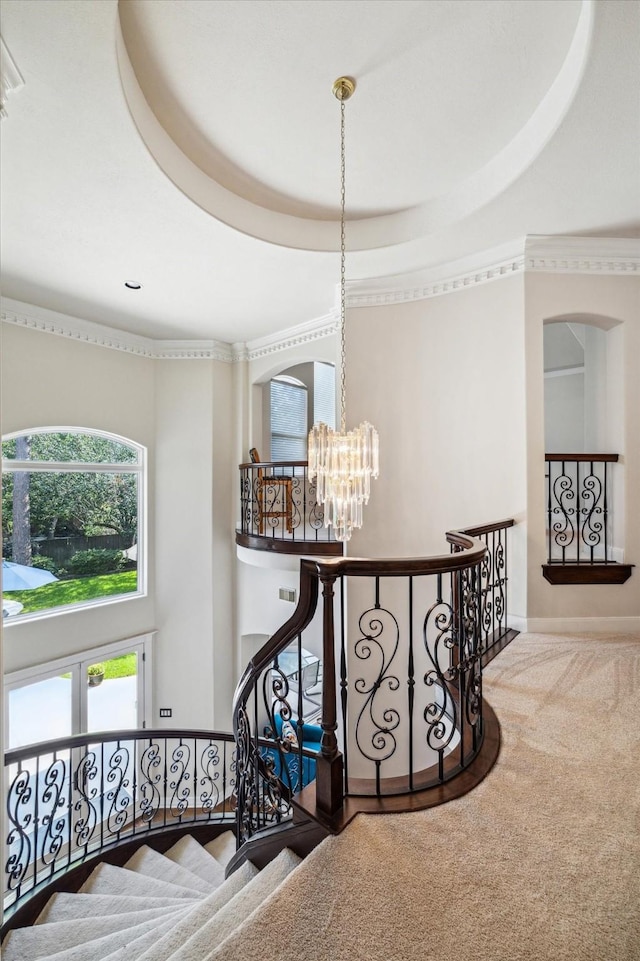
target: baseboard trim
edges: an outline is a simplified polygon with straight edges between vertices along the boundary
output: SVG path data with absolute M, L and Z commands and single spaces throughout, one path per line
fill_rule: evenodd
M 554 618 L 527 618 L 527 633 L 558 633 L 562 634 L 579 633 L 633 633 L 640 632 L 640 616 L 620 617 L 576 617 Z

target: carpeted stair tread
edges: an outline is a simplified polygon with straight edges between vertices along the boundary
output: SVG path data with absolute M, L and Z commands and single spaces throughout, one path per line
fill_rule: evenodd
M 154 908 L 162 908 L 166 911 L 185 906 L 190 903 L 181 898 L 155 898 L 118 895 L 83 894 L 77 893 L 59 892 L 52 895 L 35 922 L 39 924 L 115 914 L 122 914 Z
M 155 908 L 140 912 L 131 912 L 123 915 L 97 916 L 90 918 L 57 921 L 14 930 L 9 935 L 3 945 L 2 954 L 4 961 L 25 961 L 25 959 L 39 959 L 50 953 L 52 945 L 61 950 L 79 945 L 86 945 L 91 941 L 112 933 L 138 926 L 147 922 L 167 919 L 167 910 L 162 908 Z
M 180 946 L 227 904 L 254 878 L 258 875 L 258 870 L 251 862 L 246 862 L 209 896 L 176 921 L 175 927 L 152 945 L 146 952 L 137 957 L 137 961 L 167 961 Z
M 224 866 L 226 866 L 236 851 L 237 846 L 235 834 L 231 831 L 226 831 L 211 841 L 204 845 L 205 850 Z
M 205 880 L 186 868 L 146 845 L 142 845 L 125 864 L 125 868 L 145 876 L 163 881 L 170 880 L 172 884 L 177 884 L 192 891 L 195 896 L 200 895 L 204 896 L 210 893 L 211 885 Z
M 12 942 L 15 932 L 10 932 L 2 947 L 2 961 L 54 961 L 101 961 L 118 948 L 130 946 L 140 935 L 150 932 L 160 936 L 174 924 L 173 916 L 169 917 L 165 916 L 165 920 L 152 919 L 137 925 L 109 933 L 97 938 L 66 947 L 56 942 L 55 937 L 50 937 L 44 953 L 22 953 L 9 955 L 5 953 Z M 17 929 L 20 930 L 32 930 L 47 933 L 48 924 L 32 929 Z
M 209 921 L 204 923 L 187 941 L 170 956 L 170 961 L 204 961 L 232 932 L 241 923 L 255 911 L 259 911 L 264 902 L 282 883 L 300 863 L 301 859 L 289 849 L 285 849 L 248 883 L 222 908 Z M 265 944 L 265 960 L 269 955 L 269 948 Z
M 128 895 L 151 898 L 155 896 L 162 897 L 170 897 L 193 901 L 201 897 L 200 893 L 170 882 L 148 877 L 125 868 L 119 867 L 106 863 L 102 863 L 97 866 L 84 884 L 80 887 L 80 893 L 89 893 L 113 895 Z
M 190 835 L 186 835 L 164 853 L 164 856 L 203 879 L 209 887 L 217 887 L 223 883 L 225 875 L 224 865 L 220 862 Z

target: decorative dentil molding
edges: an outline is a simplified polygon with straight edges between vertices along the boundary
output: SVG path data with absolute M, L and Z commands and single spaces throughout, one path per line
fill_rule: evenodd
M 25 82 L 1 35 L 0 38 L 0 120 L 7 117 L 6 105 L 9 94 L 23 85 Z
M 334 334 L 338 331 L 339 323 L 339 309 L 334 309 L 328 314 L 316 319 L 259 339 L 251 341 L 246 344 L 233 344 L 234 360 L 252 360 L 303 345 Z
M 409 274 L 395 275 L 369 280 L 347 282 L 347 295 L 346 302 L 348 307 L 366 307 L 390 305 L 426 299 L 473 287 L 504 278 L 523 271 L 532 272 L 603 274 L 637 274 L 640 270 L 640 238 L 616 238 L 562 237 L 530 235 L 526 238 L 488 251 L 480 252 L 458 261 Z
M 3 298 L 0 313 L 0 318 L 3 322 L 30 329 L 66 337 L 83 343 L 122 351 L 131 354 L 152 359 L 204 359 L 230 362 L 234 359 L 231 346 L 223 342 L 211 341 L 188 341 L 156 340 L 77 318 L 51 310 Z
M 404 303 L 443 295 L 495 281 L 523 272 L 538 272 L 632 276 L 640 274 L 640 238 L 531 237 L 445 265 L 414 273 L 347 282 L 347 307 L 369 307 Z M 156 340 L 9 299 L 3 299 L 0 317 L 5 322 L 152 359 L 212 359 L 227 363 L 250 361 L 293 348 L 335 334 L 339 325 L 339 313 L 336 307 L 326 315 L 268 336 L 247 342 L 230 344 L 217 341 L 186 341 Z

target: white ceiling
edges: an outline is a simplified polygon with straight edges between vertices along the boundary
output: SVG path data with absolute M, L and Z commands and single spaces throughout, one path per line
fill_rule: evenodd
M 346 108 L 347 140 L 348 277 L 359 280 L 422 270 L 535 234 L 637 236 L 640 219 L 640 3 L 630 0 L 225 0 L 2 0 L 1 34 L 26 83 L 9 95 L 2 127 L 2 257 L 4 295 L 152 338 L 249 341 L 327 314 L 335 303 L 338 274 L 339 106 L 330 91 L 341 73 L 355 77 L 358 89 Z M 143 284 L 139 292 L 125 289 L 126 279 Z

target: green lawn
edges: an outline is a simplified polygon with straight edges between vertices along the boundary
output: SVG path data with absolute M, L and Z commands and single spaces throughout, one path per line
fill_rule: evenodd
M 128 593 L 137 590 L 137 572 L 133 570 L 119 573 L 57 581 L 29 590 L 5 592 L 3 597 L 17 601 L 24 605 L 22 613 L 29 613 L 81 602 L 97 598 Z
M 137 673 L 137 653 L 129 653 L 104 662 L 105 670 L 105 680 L 110 679 L 131 676 Z

